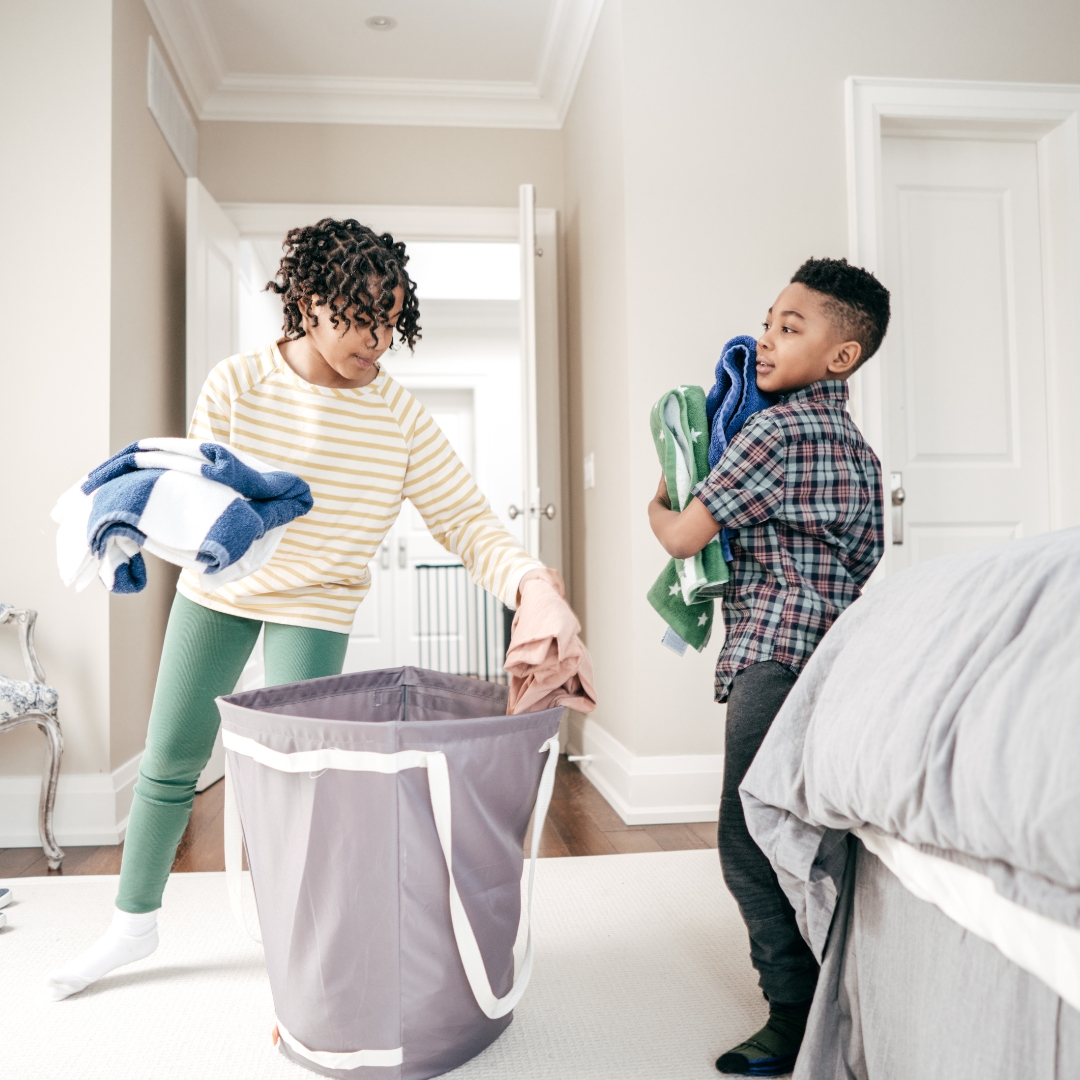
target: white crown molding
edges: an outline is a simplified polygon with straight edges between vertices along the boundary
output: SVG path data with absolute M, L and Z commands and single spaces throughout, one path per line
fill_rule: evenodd
M 225 76 L 216 91 L 203 100 L 200 115 L 203 120 L 387 125 L 551 128 L 560 127 L 556 107 L 542 98 L 536 85 L 524 82 L 400 79 L 361 77 L 230 75 Z
M 183 88 L 198 117 L 202 120 L 202 103 L 220 84 L 226 73 L 221 53 L 200 12 L 187 0 L 145 0 L 145 4 L 158 32 Z
M 556 0 L 546 29 L 536 81 L 445 80 L 367 77 L 293 76 L 228 72 L 211 32 L 194 0 L 145 0 L 184 89 L 200 120 L 554 129 L 562 127 L 604 0 Z
M 221 208 L 234 223 L 241 235 L 282 237 L 290 228 L 314 223 L 324 217 L 341 219 L 354 218 L 379 231 L 387 231 L 404 240 L 517 242 L 518 236 L 518 211 L 516 207 L 449 207 L 338 204 L 248 203 L 224 203 Z M 538 220 L 544 215 L 555 215 L 552 209 L 537 209 Z
M 545 38 L 539 70 L 538 88 L 541 98 L 553 105 L 557 119 L 556 127 L 561 128 L 569 109 L 603 4 L 603 0 L 557 0 Z

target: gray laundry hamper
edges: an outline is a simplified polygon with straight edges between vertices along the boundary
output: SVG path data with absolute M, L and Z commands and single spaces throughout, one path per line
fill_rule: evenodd
M 360 1080 L 420 1080 L 451 1070 L 484 1050 L 508 1025 L 531 972 L 532 936 L 515 980 L 513 947 L 520 927 L 524 836 L 536 804 L 529 887 L 555 776 L 561 708 L 506 717 L 506 687 L 411 667 L 346 674 L 218 698 L 227 757 L 226 866 L 231 901 L 240 919 L 241 842 L 246 846 L 282 1050 L 292 1060 L 322 1075 Z

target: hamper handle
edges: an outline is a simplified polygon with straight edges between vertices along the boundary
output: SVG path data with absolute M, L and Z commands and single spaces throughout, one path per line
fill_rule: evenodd
M 532 925 L 532 911 L 535 867 L 545 820 L 552 796 L 559 754 L 559 738 L 556 734 L 542 745 L 540 752 L 548 751 L 548 757 L 542 774 L 535 805 L 530 860 L 527 913 L 528 925 L 526 950 L 521 967 L 509 992 L 501 998 L 496 998 L 492 990 L 479 946 L 457 889 L 452 868 L 451 835 L 451 809 L 449 779 L 446 758 L 442 753 L 431 754 L 428 766 L 428 779 L 435 822 L 448 871 L 451 920 L 460 957 L 468 980 L 479 1007 L 491 1020 L 504 1016 L 514 1008 L 524 993 L 531 976 L 533 956 Z
M 447 757 L 440 751 L 406 750 L 388 754 L 332 748 L 288 753 L 278 752 L 256 741 L 222 729 L 224 748 L 248 757 L 265 766 L 287 773 L 301 773 L 329 769 L 390 774 L 418 766 L 427 770 L 433 816 L 448 872 L 451 921 L 463 969 L 479 1007 L 492 1020 L 506 1015 L 517 1005 L 530 980 L 533 960 L 532 913 L 535 870 L 541 838 L 554 787 L 559 753 L 559 735 L 552 736 L 540 748 L 539 753 L 548 753 L 536 797 L 530 858 L 527 915 L 528 922 L 527 943 L 522 965 L 509 992 L 498 999 L 491 988 L 482 954 L 456 885 L 452 862 L 452 813 Z M 241 928 L 257 941 L 262 941 L 249 927 L 242 903 L 241 884 L 242 826 L 227 756 L 224 818 L 226 878 L 232 912 Z
M 232 913 L 240 928 L 258 943 L 262 942 L 261 929 L 257 922 L 253 931 L 242 903 L 242 869 L 243 831 L 228 756 L 226 754 L 224 804 L 224 847 L 226 882 Z

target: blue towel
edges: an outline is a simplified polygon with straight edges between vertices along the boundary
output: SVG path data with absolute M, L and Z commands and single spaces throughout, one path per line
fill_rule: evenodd
M 707 395 L 706 408 L 710 437 L 708 461 L 710 469 L 715 468 L 731 440 L 751 416 L 778 401 L 780 395 L 759 391 L 756 381 L 756 339 L 743 335 L 731 339 L 724 347 L 716 368 L 714 385 Z M 723 528 L 721 532 L 721 543 L 725 561 L 731 563 L 730 529 Z
M 57 541 L 58 559 L 64 582 L 83 589 L 96 575 L 112 593 L 139 593 L 147 583 L 143 549 L 204 576 L 204 587 L 213 590 L 253 572 L 269 562 L 288 523 L 312 509 L 313 501 L 308 485 L 299 477 L 220 444 L 187 439 L 163 438 L 135 442 L 101 464 L 61 497 L 52 515 L 60 525 Z

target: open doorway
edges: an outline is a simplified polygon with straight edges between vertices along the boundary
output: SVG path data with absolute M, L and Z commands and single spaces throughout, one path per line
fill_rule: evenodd
M 562 433 L 555 212 L 532 207 L 531 196 L 517 209 L 415 208 L 216 204 L 197 179 L 189 182 L 188 397 L 193 401 L 209 368 L 229 354 L 249 350 L 281 336 L 281 301 L 263 289 L 276 270 L 285 231 L 325 216 L 353 217 L 406 242 L 420 302 L 422 337 L 413 354 L 398 349 L 383 359 L 387 371 L 430 410 L 510 533 L 547 564 L 562 569 L 564 544 Z M 501 667 L 501 626 L 464 594 L 465 572 L 439 574 L 443 593 L 428 601 L 434 577 L 427 569 L 460 567 L 460 560 L 438 545 L 408 502 L 370 565 L 372 585 L 352 628 L 346 671 L 414 664 L 439 667 L 433 658 L 466 655 L 468 666 Z M 487 635 L 486 644 L 465 645 L 463 615 L 446 625 L 438 596 L 475 612 Z M 262 684 L 261 648 L 257 648 L 239 686 L 245 689 Z M 442 618 L 432 642 L 431 614 Z M 218 769 L 207 767 L 206 784 Z
M 502 524 L 522 543 L 524 518 L 518 511 L 521 501 L 522 448 L 519 419 L 522 412 L 519 311 L 521 295 L 519 245 L 514 242 L 411 241 L 406 240 L 421 310 L 422 337 L 413 352 L 396 348 L 384 357 L 383 367 L 428 409 L 490 502 Z M 346 671 L 419 664 L 442 649 L 452 668 L 459 661 L 471 611 L 456 573 L 439 575 L 438 590 L 445 603 L 425 604 L 424 592 L 430 589 L 426 567 L 460 567 L 462 561 L 435 542 L 416 509 L 407 501 L 371 566 L 372 588 L 357 612 L 345 665 Z M 253 350 L 280 336 L 283 316 L 279 297 L 264 290 L 281 254 L 281 236 L 239 235 L 240 281 L 238 304 L 240 353 Z M 247 672 L 247 683 L 259 684 L 258 657 Z M 442 606 L 455 608 L 445 617 Z M 450 640 L 431 642 L 432 635 Z

